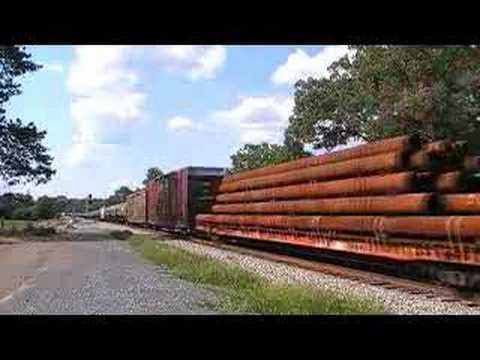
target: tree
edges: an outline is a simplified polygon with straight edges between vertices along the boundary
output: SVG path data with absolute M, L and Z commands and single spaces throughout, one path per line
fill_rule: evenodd
M 418 135 L 423 142 L 445 138 L 460 139 L 480 130 L 480 49 L 476 47 L 435 47 L 352 46 L 353 55 L 343 57 L 329 66 L 330 78 L 300 80 L 295 85 L 295 107 L 289 121 L 288 131 L 296 141 L 313 144 L 314 149 L 324 148 L 329 149 L 346 144 L 351 140 L 373 141 L 402 134 Z
M 118 204 L 123 202 L 126 201 L 126 197 L 133 192 L 131 189 L 126 186 L 122 186 L 114 192 L 114 194 L 109 197 L 105 200 L 105 205 L 109 206 L 112 205 Z
M 258 144 L 247 144 L 231 156 L 232 164 L 231 172 L 234 173 L 242 171 L 254 169 L 270 165 L 273 165 L 292 160 L 305 156 L 310 154 L 303 151 L 303 147 L 286 136 L 286 145 L 269 144 L 265 142 Z
M 50 219 L 56 216 L 59 212 L 58 204 L 56 198 L 45 196 L 38 198 L 38 199 L 33 209 L 33 217 L 36 219 Z
M 143 181 L 144 186 L 145 185 L 150 181 L 163 175 L 163 173 L 159 167 L 152 167 L 147 170 L 146 177 Z
M 15 210 L 29 207 L 34 205 L 34 201 L 31 195 L 18 193 L 6 193 L 0 196 L 0 217 L 11 218 L 15 218 L 14 214 Z
M 15 79 L 25 74 L 37 70 L 41 67 L 30 60 L 31 55 L 25 52 L 25 48 L 16 46 L 0 46 L 0 177 L 10 185 L 35 181 L 38 184 L 48 182 L 55 173 L 51 166 L 53 159 L 47 152 L 47 148 L 41 144 L 46 135 L 46 131 L 39 131 L 31 121 L 25 125 L 20 119 L 6 119 L 4 104 L 13 96 L 21 94 L 21 86 Z

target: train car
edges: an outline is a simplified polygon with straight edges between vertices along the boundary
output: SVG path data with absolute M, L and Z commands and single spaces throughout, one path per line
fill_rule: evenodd
M 126 221 L 126 202 L 115 205 L 117 206 L 116 207 L 116 210 L 115 215 L 116 221 L 121 222 L 123 222 L 122 223 Z
M 126 205 L 126 222 L 137 225 L 145 225 L 147 217 L 146 198 L 146 193 L 145 189 L 141 189 L 127 196 Z
M 209 212 L 213 203 L 218 188 L 226 170 L 224 168 L 204 167 L 187 167 L 185 168 L 171 172 L 149 182 L 146 187 L 146 212 L 147 224 L 151 227 L 176 231 L 190 232 L 194 229 L 195 223 L 195 216 L 199 213 Z
M 103 221 L 120 222 L 125 222 L 127 214 L 126 213 L 126 202 L 104 207 L 106 206 L 104 206 L 99 209 L 98 218 Z

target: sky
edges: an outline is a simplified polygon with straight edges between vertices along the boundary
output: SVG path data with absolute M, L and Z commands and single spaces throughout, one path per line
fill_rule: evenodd
M 84 197 L 90 194 L 103 198 L 122 185 L 139 187 L 149 167 L 156 166 L 167 172 L 187 166 L 229 167 L 231 163 L 230 156 L 246 143 L 272 142 L 280 143 L 294 104 L 294 83 L 301 78 L 326 76 L 328 64 L 347 53 L 347 46 L 230 46 L 210 45 L 206 46 L 26 46 L 34 62 L 44 65 L 41 70 L 24 76 L 21 80 L 23 93 L 11 99 L 7 107 L 8 116 L 34 122 L 39 128 L 47 131 L 45 143 L 54 159 L 55 177 L 47 184 L 10 187 L 3 185 L 0 191 L 26 191 L 36 197 L 43 195 L 55 196 Z

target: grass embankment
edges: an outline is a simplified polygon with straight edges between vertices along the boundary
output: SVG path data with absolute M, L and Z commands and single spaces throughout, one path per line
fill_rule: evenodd
M 0 236 L 11 237 L 23 236 L 27 235 L 38 236 L 47 236 L 55 234 L 56 232 L 55 228 L 36 225 L 34 221 L 24 220 L 0 220 Z
M 135 235 L 129 239 L 130 244 L 139 251 L 141 255 L 153 263 L 166 266 L 171 272 L 181 278 L 192 282 L 215 287 L 222 293 L 222 301 L 215 305 L 216 310 L 223 312 L 232 312 L 266 314 L 362 314 L 383 313 L 383 307 L 375 302 L 352 298 L 346 298 L 334 292 L 311 287 L 287 285 L 272 282 L 258 275 L 244 270 L 237 266 L 225 263 L 209 257 L 192 253 L 144 235 Z

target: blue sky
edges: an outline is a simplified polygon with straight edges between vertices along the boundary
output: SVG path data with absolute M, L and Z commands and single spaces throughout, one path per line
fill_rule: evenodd
M 149 166 L 159 166 L 164 172 L 191 165 L 224 167 L 230 165 L 230 155 L 244 144 L 266 141 L 279 143 L 293 106 L 293 85 L 297 79 L 311 75 L 318 77 L 327 75 L 327 65 L 348 51 L 345 46 L 138 46 L 26 46 L 36 63 L 44 64 L 44 68 L 22 79 L 23 94 L 12 99 L 7 108 L 10 117 L 17 116 L 26 121 L 33 121 L 39 128 L 47 130 L 46 144 L 55 158 L 54 165 L 58 174 L 46 185 L 9 188 L 2 184 L 2 190 L 28 191 L 35 196 L 46 194 L 84 197 L 89 193 L 99 196 L 107 196 L 121 185 L 139 186 Z

